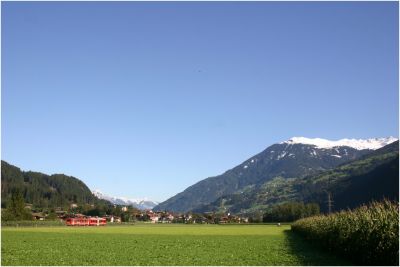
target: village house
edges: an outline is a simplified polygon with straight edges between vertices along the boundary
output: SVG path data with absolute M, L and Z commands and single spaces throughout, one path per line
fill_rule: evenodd
M 185 223 L 189 223 L 191 221 L 192 217 L 192 216 L 193 215 L 189 214 L 184 217 L 185 221 Z
M 155 214 L 152 214 L 150 217 L 151 222 L 153 223 L 157 223 L 159 220 L 159 216 Z
M 174 218 L 175 217 L 171 214 L 170 213 L 167 217 L 168 220 L 172 222 Z
M 202 216 L 198 217 L 197 217 L 193 219 L 193 223 L 196 224 L 196 223 L 201 224 L 203 224 L 208 223 L 206 218 Z
M 58 218 L 64 218 L 67 213 L 67 211 L 60 210 L 56 210 L 55 212 Z
M 229 218 L 226 216 L 222 217 L 219 219 L 219 224 L 225 224 L 229 222 Z
M 159 219 L 159 221 L 161 221 L 163 223 L 172 223 L 172 222 L 174 218 L 175 217 L 171 214 L 167 213 L 163 213 Z
M 32 213 L 32 216 L 34 220 L 41 220 L 41 221 L 45 219 L 45 216 L 41 213 Z
M 121 223 L 121 217 L 115 216 L 110 216 L 110 222 L 113 223 Z

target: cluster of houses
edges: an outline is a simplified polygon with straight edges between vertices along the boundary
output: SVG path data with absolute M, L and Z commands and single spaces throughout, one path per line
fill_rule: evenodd
M 184 213 L 176 213 L 165 211 L 142 210 L 144 211 L 137 210 L 134 212 L 130 212 L 129 221 L 140 221 L 154 223 L 175 223 L 198 224 L 215 224 L 238 223 L 248 223 L 249 219 L 246 217 L 242 217 L 230 214 L 224 214 L 206 213 L 202 214 Z M 86 215 L 78 213 L 73 213 L 59 209 L 55 210 L 56 218 L 51 219 L 56 219 L 65 220 L 70 217 L 87 217 Z M 101 216 L 111 223 L 120 223 L 124 221 L 120 216 L 112 215 Z M 33 212 L 32 215 L 34 220 L 44 220 L 48 218 L 48 215 L 38 212 Z M 129 207 L 122 207 L 121 211 L 125 213 L 129 213 Z M 73 203 L 70 208 L 74 208 Z
M 174 216 L 174 214 L 166 212 L 154 212 L 151 210 L 146 210 L 144 213 L 147 215 L 145 216 L 142 214 L 141 213 L 141 217 L 147 217 L 151 222 L 152 223 L 172 223 L 176 217 L 177 215 Z
M 146 214 L 152 223 L 175 223 L 208 224 L 215 224 L 238 223 L 248 223 L 249 219 L 246 217 L 242 217 L 234 215 L 229 214 L 221 214 L 207 213 L 203 214 L 181 213 L 174 213 L 163 211 L 165 212 L 154 212 L 151 210 L 146 210 Z
M 72 214 L 68 212 L 63 210 L 58 210 L 60 211 L 55 211 L 56 215 L 56 218 L 52 218 L 52 219 L 56 219 L 65 220 L 71 217 L 80 218 L 92 217 L 79 213 L 74 213 Z M 31 217 L 35 220 L 41 220 L 41 221 L 49 219 L 47 214 L 40 212 L 33 212 Z M 114 223 L 120 223 L 121 221 L 121 217 L 111 215 L 102 216 L 109 222 Z

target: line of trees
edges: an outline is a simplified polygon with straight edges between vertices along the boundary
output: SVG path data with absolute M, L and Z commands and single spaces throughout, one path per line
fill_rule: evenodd
M 313 216 L 320 214 L 320 209 L 318 204 L 314 203 L 305 204 L 301 202 L 291 202 L 273 206 L 264 214 L 263 218 L 263 222 L 292 222 L 302 218 Z

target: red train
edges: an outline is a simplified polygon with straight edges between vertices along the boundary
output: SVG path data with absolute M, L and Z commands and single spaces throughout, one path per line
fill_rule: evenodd
M 88 217 L 90 218 L 76 217 L 74 218 L 67 218 L 66 221 L 66 225 L 69 226 L 105 226 L 106 224 L 106 219 L 104 218 Z

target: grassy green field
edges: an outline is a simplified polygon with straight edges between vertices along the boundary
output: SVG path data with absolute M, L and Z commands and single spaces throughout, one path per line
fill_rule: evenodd
M 290 232 L 290 226 L 250 225 L 137 225 L 133 226 L 109 227 L 67 227 L 17 228 L 2 228 L 1 250 L 2 250 L 1 265 L 7 265 L 349 265 L 350 263 L 309 246 L 307 242 Z

